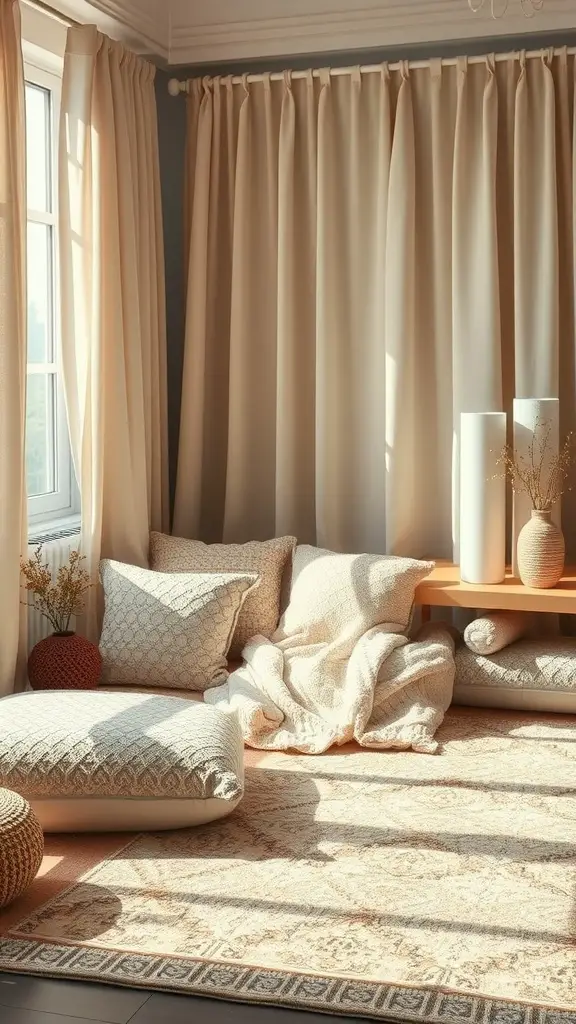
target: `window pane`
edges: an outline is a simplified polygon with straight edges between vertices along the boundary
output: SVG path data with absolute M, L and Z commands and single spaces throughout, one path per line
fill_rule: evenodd
M 27 234 L 28 264 L 27 278 L 28 294 L 28 363 L 52 362 L 52 261 L 51 257 L 52 239 L 50 226 L 29 221 Z
M 27 158 L 27 201 L 29 209 L 46 212 L 51 209 L 50 196 L 50 150 L 48 145 L 50 122 L 50 94 L 48 90 L 27 83 L 25 91 L 26 97 L 26 136 Z
M 53 492 L 55 488 L 55 474 L 54 455 L 55 449 L 54 412 L 54 374 L 30 373 L 27 378 L 26 448 L 27 487 L 29 496 L 36 496 Z

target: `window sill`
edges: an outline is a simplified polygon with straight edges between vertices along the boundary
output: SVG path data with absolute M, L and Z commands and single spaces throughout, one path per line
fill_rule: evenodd
M 81 525 L 81 515 L 75 514 L 55 519 L 49 520 L 43 523 L 36 523 L 29 526 L 28 537 L 29 544 L 40 544 L 63 537 L 80 533 Z

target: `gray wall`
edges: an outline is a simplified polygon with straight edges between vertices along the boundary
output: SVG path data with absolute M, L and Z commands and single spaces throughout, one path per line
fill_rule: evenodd
M 167 83 L 170 77 L 187 78 L 208 75 L 274 71 L 290 68 L 294 70 L 326 66 L 346 66 L 404 59 L 423 59 L 435 56 L 448 57 L 463 54 L 472 55 L 521 49 L 534 49 L 550 46 L 576 46 L 576 29 L 568 33 L 531 33 L 517 37 L 507 36 L 396 47 L 385 49 L 322 53 L 244 61 L 214 65 L 173 66 L 167 72 L 158 70 L 156 81 L 158 109 L 166 263 L 166 282 L 168 333 L 168 379 L 170 456 L 172 495 L 175 481 L 181 395 L 185 308 L 185 291 L 183 277 L 183 184 L 185 129 L 185 96 L 174 98 L 168 94 Z

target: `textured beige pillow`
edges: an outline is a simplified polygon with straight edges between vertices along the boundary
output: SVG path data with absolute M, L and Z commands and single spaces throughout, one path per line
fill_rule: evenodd
M 402 632 L 409 623 L 416 585 L 433 569 L 434 563 L 399 557 L 367 554 L 341 554 L 306 545 L 299 545 L 295 553 L 292 571 L 292 582 L 289 603 L 281 619 L 278 629 L 272 639 L 276 643 L 288 640 L 299 645 L 332 642 L 336 636 L 340 645 L 350 636 L 358 637 L 374 626 L 386 624 L 391 632 Z
M 532 622 L 531 616 L 523 612 L 511 611 L 496 611 L 485 613 L 471 622 L 464 631 L 464 640 L 468 648 L 477 654 L 486 655 L 494 654 L 525 635 L 531 626 Z
M 208 545 L 201 542 L 152 532 L 150 539 L 150 568 L 160 572 L 228 572 L 257 573 L 260 578 L 259 587 L 249 594 L 240 612 L 230 651 L 230 658 L 239 658 L 245 645 L 253 636 L 260 635 L 269 638 L 277 627 L 280 613 L 280 598 L 283 575 L 291 560 L 297 539 L 288 536 L 267 541 L 253 541 L 243 544 L 216 544 Z
M 161 573 L 109 560 L 102 560 L 100 568 L 105 598 L 105 611 L 100 647 L 103 660 L 102 683 L 169 687 L 176 689 L 204 690 L 226 679 L 226 658 L 243 601 L 248 592 L 259 583 L 255 573 Z

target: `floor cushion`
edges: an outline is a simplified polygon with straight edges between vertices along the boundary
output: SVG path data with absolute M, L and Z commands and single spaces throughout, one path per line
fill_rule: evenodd
M 46 832 L 153 830 L 192 826 L 230 814 L 243 795 L 243 744 L 237 718 L 198 701 L 151 693 L 90 691 L 55 691 L 18 694 L 0 701 L 0 786 L 15 790 L 28 800 Z
M 537 711 L 576 712 L 576 638 L 558 637 L 553 638 L 520 640 L 489 656 L 474 653 L 464 643 L 458 647 L 455 655 L 456 675 L 453 700 L 454 704 Z

